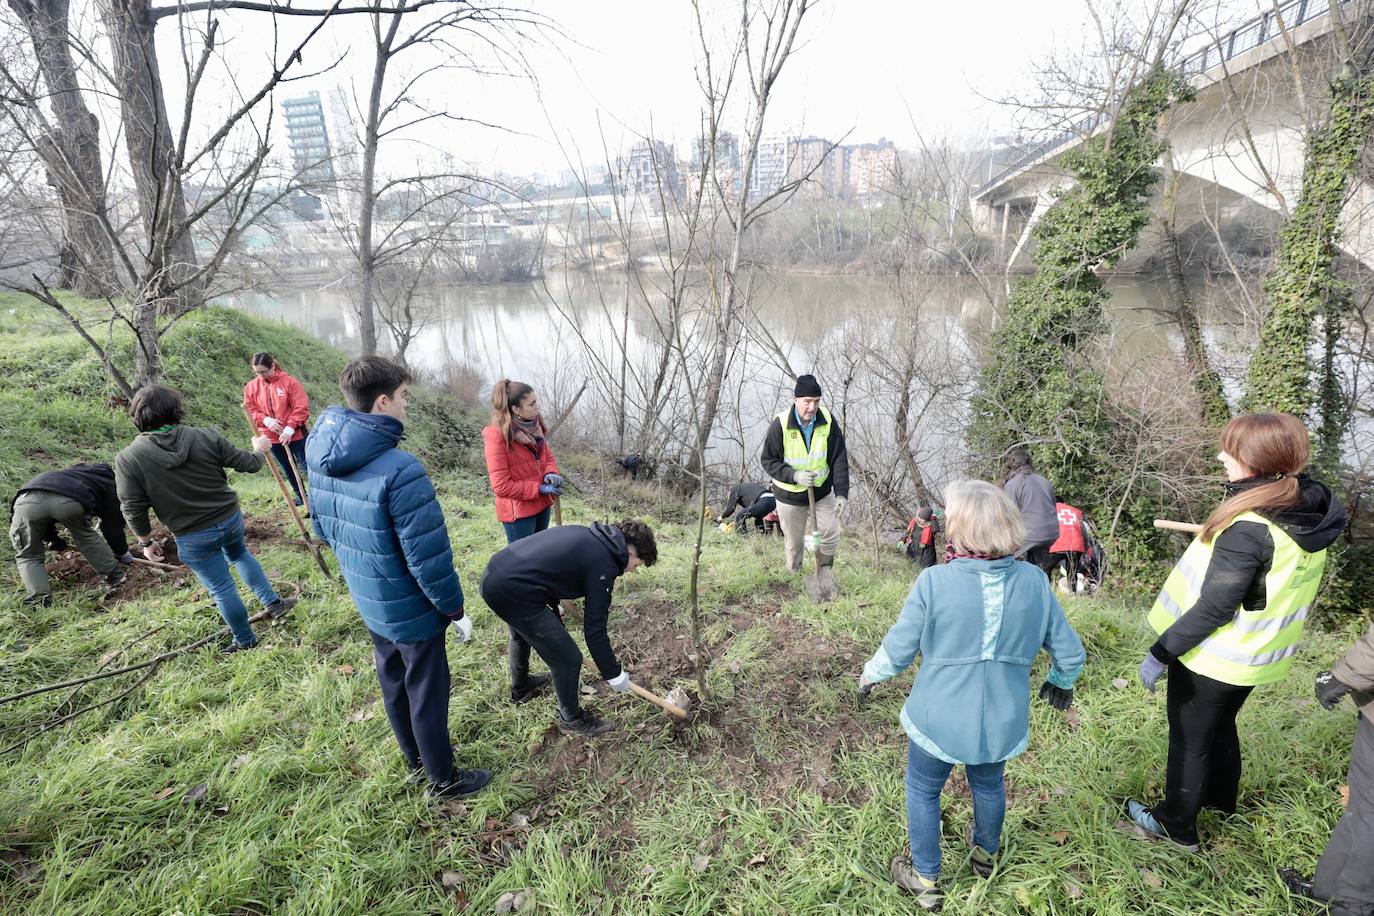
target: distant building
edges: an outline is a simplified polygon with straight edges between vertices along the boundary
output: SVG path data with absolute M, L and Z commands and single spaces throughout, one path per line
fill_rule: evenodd
M 830 198 L 841 198 L 847 196 L 849 189 L 848 165 L 849 161 L 848 150 L 822 138 L 808 137 L 791 141 L 788 159 L 787 182 L 806 182 L 801 191 L 811 196 Z
M 894 144 L 881 137 L 877 143 L 861 144 L 848 147 L 848 184 L 851 195 L 861 198 L 876 194 L 890 189 L 897 165 L 897 150 Z
M 336 175 L 324 109 L 319 91 L 312 91 L 304 95 L 283 100 L 282 107 L 294 169 L 307 185 L 333 185 Z
M 749 185 L 751 197 L 759 198 L 775 192 L 785 184 L 788 179 L 788 165 L 790 148 L 794 140 L 783 135 L 771 135 L 760 138 Z
M 626 164 L 626 180 L 629 187 L 639 194 L 658 194 L 660 189 L 668 195 L 676 194 L 679 188 L 679 173 L 672 146 L 662 141 L 650 140 L 638 142 L 631 146 Z
M 740 163 L 740 151 L 738 139 L 734 133 L 722 131 L 717 134 L 715 145 L 714 167 L 718 170 L 738 170 Z M 693 146 L 691 164 L 692 168 L 699 168 L 708 156 L 710 139 L 704 137 L 698 137 Z

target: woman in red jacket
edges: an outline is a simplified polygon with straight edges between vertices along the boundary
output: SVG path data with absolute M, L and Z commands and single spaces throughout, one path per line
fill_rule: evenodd
M 295 492 L 295 505 L 302 506 L 302 490 L 285 451 L 289 447 L 297 467 L 305 468 L 305 443 L 310 402 L 302 384 L 296 379 L 283 371 L 269 352 L 257 352 L 250 360 L 255 377 L 244 386 L 243 406 L 255 427 L 255 435 L 265 435 L 272 440 L 271 450 Z
M 493 388 L 491 424 L 483 429 L 485 458 L 491 485 L 496 497 L 496 514 L 504 527 L 508 544 L 548 528 L 552 503 L 561 494 L 563 483 L 556 461 L 547 441 L 547 429 L 540 415 L 537 397 L 532 388 L 525 383 L 502 379 Z M 549 674 L 529 675 L 530 645 L 512 628 L 508 644 L 512 703 L 524 703 L 550 682 Z

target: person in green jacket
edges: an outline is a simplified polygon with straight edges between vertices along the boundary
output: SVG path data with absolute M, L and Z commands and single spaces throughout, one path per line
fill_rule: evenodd
M 163 550 L 151 537 L 150 509 L 173 534 L 181 562 L 191 569 L 210 593 L 234 638 L 222 651 L 233 652 L 257 646 L 257 640 L 229 569 L 231 564 L 273 617 L 283 616 L 296 602 L 278 596 L 244 540 L 244 521 L 236 493 L 228 484 L 225 468 L 252 474 L 262 469 L 271 441 L 263 435 L 253 439 L 255 451 L 239 450 L 215 429 L 182 426 L 183 408 L 179 393 L 165 386 L 151 385 L 141 388 L 130 401 L 129 412 L 140 433 L 115 459 L 115 477 L 122 511 L 146 559 L 162 562 Z

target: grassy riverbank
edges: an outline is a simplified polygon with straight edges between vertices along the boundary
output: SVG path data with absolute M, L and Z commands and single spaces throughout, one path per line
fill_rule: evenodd
M 712 652 L 711 699 L 688 726 L 590 680 L 588 704 L 618 722 L 618 731 L 590 743 L 561 737 L 551 727 L 552 699 L 514 708 L 505 701 L 504 629 L 474 594 L 481 569 L 502 540 L 484 478 L 474 470 L 470 425 L 445 419 L 431 398 L 411 426 L 418 447 L 431 459 L 475 625 L 474 642 L 448 648 L 455 679 L 450 723 L 461 763 L 496 769 L 494 788 L 466 802 L 431 806 L 405 776 L 379 700 L 368 641 L 341 583 L 324 579 L 298 544 L 269 477 L 237 475 L 256 548 L 271 576 L 303 601 L 278 627 L 259 627 L 263 649 L 224 658 L 208 647 L 168 661 L 142 686 L 0 757 L 0 911 L 8 913 L 490 913 L 504 893 L 523 892 L 537 913 L 909 913 L 913 905 L 887 881 L 887 861 L 903 847 L 903 736 L 895 718 L 911 675 L 879 689 L 864 710 L 852 702 L 858 670 L 897 612 L 911 579 L 904 562 L 850 548 L 840 560 L 841 601 L 819 609 L 781 568 L 778 543 L 710 533 L 702 594 Z M 1011 795 L 1002 865 L 991 883 L 972 877 L 961 836 L 970 814 L 966 785 L 956 777 L 946 802 L 946 865 L 952 913 L 1294 913 L 1272 873 L 1282 863 L 1310 869 L 1337 815 L 1354 714 L 1323 712 L 1310 698 L 1310 676 L 1342 647 L 1343 636 L 1314 636 L 1287 683 L 1259 690 L 1240 717 L 1247 762 L 1241 816 L 1203 819 L 1207 853 L 1201 859 L 1134 841 L 1113 831 L 1120 796 L 1158 793 L 1165 751 L 1164 702 L 1135 685 L 1132 672 L 1147 643 L 1140 603 L 1074 600 L 1068 609 L 1091 654 L 1077 697 L 1076 723 L 1035 701 L 1030 750 L 1007 769 Z M 9 555 L 0 569 L 0 695 L 135 661 L 214 632 L 220 621 L 195 579 L 150 575 L 101 601 L 81 563 L 60 561 L 54 608 L 22 609 Z M 0 467 L 6 492 L 46 463 L 109 456 L 133 434 L 79 340 L 51 326 L 39 337 L 22 306 L 0 299 Z M 661 561 L 619 586 L 611 634 L 636 679 L 659 691 L 690 681 L 685 606 L 691 511 L 613 489 L 610 513 L 646 515 L 659 533 Z M 192 396 L 192 421 L 233 427 L 248 353 L 273 350 L 321 403 L 330 401 L 341 357 L 295 332 L 216 310 L 195 317 L 168 339 L 170 381 Z M 69 711 L 118 697 L 141 672 L 0 707 L 0 748 Z M 567 500 L 568 522 L 590 522 L 604 501 L 586 494 Z

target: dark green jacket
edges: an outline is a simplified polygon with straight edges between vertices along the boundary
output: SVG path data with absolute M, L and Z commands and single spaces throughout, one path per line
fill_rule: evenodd
M 226 520 L 238 509 L 238 496 L 228 483 L 225 468 L 251 473 L 261 469 L 265 461 L 260 454 L 235 447 L 215 429 L 176 426 L 167 432 L 143 432 L 117 456 L 115 463 L 116 482 L 122 511 L 131 529 L 142 539 L 151 533 L 148 509 L 156 513 L 160 521 L 175 535 L 197 531 Z

